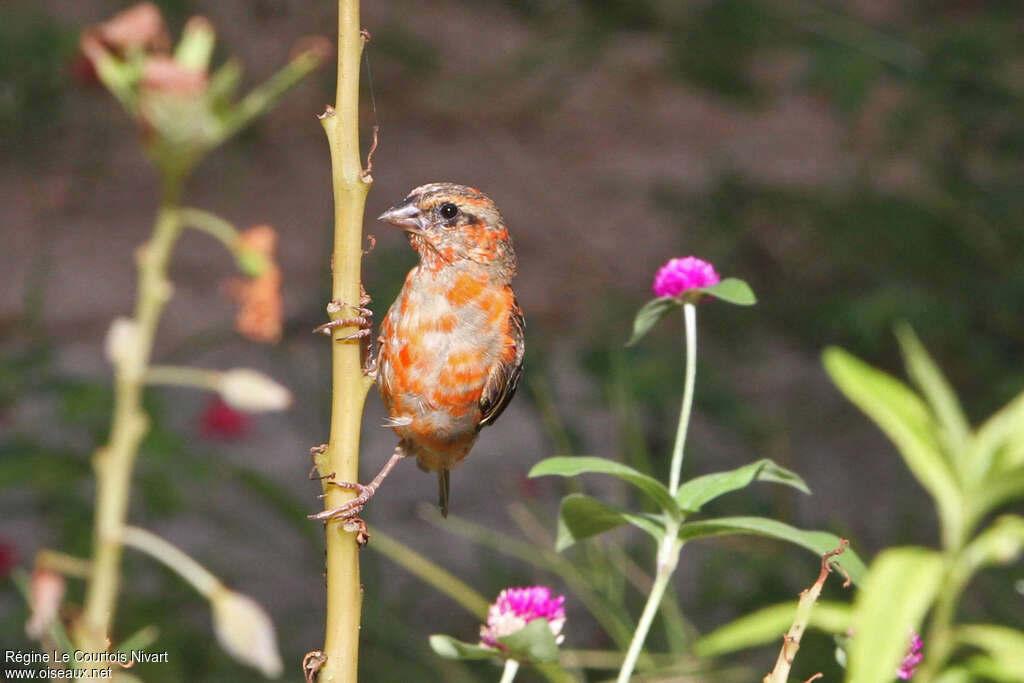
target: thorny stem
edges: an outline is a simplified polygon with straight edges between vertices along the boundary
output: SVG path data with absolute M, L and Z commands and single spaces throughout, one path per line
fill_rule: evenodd
M 802 636 L 809 622 L 812 610 L 832 569 L 832 559 L 843 553 L 848 545 L 848 540 L 841 538 L 839 547 L 822 555 L 820 574 L 812 586 L 801 592 L 794 621 L 785 635 L 776 663 L 772 671 L 763 678 L 763 683 L 786 683 L 792 664 L 799 649 Z M 848 575 L 843 587 L 849 586 L 850 582 Z M 813 680 L 820 674 L 808 680 Z
M 364 39 L 360 31 L 359 0 L 339 0 L 338 61 L 336 104 L 320 117 L 330 146 L 335 213 L 332 296 L 334 300 L 356 305 L 359 301 L 363 210 L 371 179 L 363 177 L 359 147 L 358 110 L 360 60 Z M 326 660 L 318 676 L 319 681 L 354 683 L 357 679 L 361 594 L 357 544 L 353 533 L 343 530 L 343 520 L 326 521 L 326 563 L 327 607 L 324 652 Z M 364 401 L 372 381 L 363 375 L 360 344 L 337 340 L 353 332 L 353 328 L 332 328 L 333 389 L 331 426 L 327 451 L 316 459 L 321 476 L 334 475 L 334 481 L 357 481 L 360 430 Z M 352 492 L 329 486 L 324 478 L 325 509 L 338 507 L 351 498 Z M 344 308 L 331 316 L 336 319 L 344 317 L 352 311 Z
M 674 497 L 679 488 L 684 449 L 692 407 L 695 381 L 697 344 L 696 333 L 696 306 L 692 303 L 685 303 L 683 308 L 684 312 L 686 344 L 686 366 L 684 388 L 679 425 L 674 445 L 671 465 L 669 493 Z
M 177 215 L 177 202 L 181 186 L 179 182 L 168 182 L 164 188 L 152 238 L 140 248 L 137 256 L 139 276 L 135 316 L 136 333 L 131 350 L 115 361 L 115 402 L 109 442 L 98 450 L 93 459 L 97 477 L 96 508 L 93 533 L 93 553 L 82 616 L 75 629 L 76 646 L 90 652 L 102 652 L 108 649 L 119 587 L 121 550 L 121 529 L 126 518 L 132 470 L 139 446 L 148 428 L 148 419 L 141 405 L 145 373 L 151 354 L 156 329 L 163 309 L 171 294 L 167 273 L 170 253 L 180 233 L 180 225 Z
M 520 665 L 518 661 L 511 659 L 507 659 L 505 663 L 501 678 L 499 683 L 512 683 L 518 671 Z

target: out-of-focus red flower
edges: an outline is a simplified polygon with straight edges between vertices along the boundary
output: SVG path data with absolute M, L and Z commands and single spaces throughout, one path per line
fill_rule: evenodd
M 13 569 L 17 562 L 17 555 L 14 545 L 5 541 L 0 541 L 0 581 L 5 580 Z
M 73 81 L 83 86 L 90 87 L 98 87 L 102 84 L 97 74 L 96 69 L 91 59 L 86 56 L 84 52 L 78 52 L 69 62 L 67 67 Z
M 205 437 L 213 439 L 233 440 L 242 437 L 248 429 L 248 417 L 244 414 L 229 406 L 221 398 L 214 398 L 209 401 L 202 414 L 201 423 L 202 432 Z

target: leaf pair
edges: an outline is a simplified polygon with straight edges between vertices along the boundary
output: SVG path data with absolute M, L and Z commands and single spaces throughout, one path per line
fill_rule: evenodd
M 659 320 L 671 311 L 682 307 L 685 302 L 686 295 L 694 294 L 699 295 L 707 295 L 732 304 L 748 306 L 756 304 L 756 297 L 747 283 L 737 278 L 727 278 L 712 286 L 687 290 L 681 297 L 661 297 L 650 300 L 639 310 L 634 320 L 633 332 L 626 346 L 632 346 L 648 333 Z
M 555 457 L 539 462 L 529 473 L 530 477 L 553 475 L 568 477 L 586 473 L 610 474 L 635 486 L 660 507 L 664 515 L 637 513 L 583 494 L 572 494 L 563 500 L 559 516 L 556 549 L 561 551 L 579 541 L 627 524 L 641 529 L 660 542 L 666 533 L 666 520 L 673 520 L 679 523 L 678 539 L 684 541 L 713 536 L 735 534 L 756 535 L 788 541 L 822 555 L 838 546 L 840 538 L 830 533 L 802 530 L 774 520 L 757 517 L 730 517 L 683 523 L 686 516 L 699 511 L 703 505 L 726 493 L 744 488 L 755 481 L 766 481 L 784 484 L 809 494 L 809 489 L 799 476 L 766 458 L 734 470 L 705 475 L 684 483 L 673 498 L 662 483 L 623 464 L 595 457 Z M 863 563 L 853 552 L 847 552 L 842 563 L 854 581 L 858 581 L 865 571 Z

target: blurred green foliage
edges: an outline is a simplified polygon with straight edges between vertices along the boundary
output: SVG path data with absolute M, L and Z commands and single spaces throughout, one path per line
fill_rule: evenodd
M 34 11 L 7 8 L 0 11 L 0 150 L 15 149 L 18 136 L 32 132 L 37 132 L 54 123 L 54 119 L 62 114 L 63 93 L 77 41 L 77 30 Z

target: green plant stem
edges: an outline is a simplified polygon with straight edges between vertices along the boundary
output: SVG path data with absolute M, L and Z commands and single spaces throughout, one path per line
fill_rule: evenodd
M 678 537 L 682 521 L 665 512 L 663 516 L 665 524 L 665 532 L 658 549 L 656 575 L 639 621 L 635 630 L 617 679 L 617 683 L 628 683 L 643 649 L 649 631 L 677 565 L 683 543 Z M 696 306 L 692 303 L 684 303 L 683 307 L 685 327 L 686 351 L 684 389 L 680 417 L 674 444 L 670 475 L 670 494 L 675 496 L 679 488 L 684 449 L 692 408 L 696 369 Z
M 364 177 L 359 149 L 358 110 L 360 63 L 363 44 L 360 28 L 358 0 L 339 0 L 338 59 L 336 105 L 325 112 L 321 119 L 330 147 L 335 214 L 332 297 L 336 301 L 357 306 L 361 295 L 360 283 L 363 214 L 371 179 Z M 359 573 L 358 548 L 353 533 L 344 530 L 340 519 L 326 522 L 326 563 L 327 607 L 324 652 L 326 660 L 318 675 L 318 681 L 353 683 L 357 680 L 359 635 L 362 592 Z M 352 341 L 341 342 L 339 338 L 353 333 L 353 328 L 334 328 L 331 342 L 333 386 L 331 426 L 327 451 L 317 462 L 322 477 L 333 473 L 334 481 L 357 481 L 360 431 L 364 400 L 373 381 L 363 375 L 360 343 Z M 328 485 L 324 479 L 325 509 L 338 507 L 353 496 L 352 492 Z M 330 314 L 335 318 L 344 317 L 348 309 Z
M 149 531 L 137 527 L 127 526 L 122 529 L 121 537 L 124 544 L 142 551 L 156 559 L 174 571 L 189 583 L 204 597 L 208 598 L 224 587 L 218 578 L 174 545 Z
M 182 225 L 202 231 L 223 243 L 230 251 L 234 252 L 238 248 L 239 232 L 236 227 L 226 220 L 212 213 L 194 208 L 183 208 L 179 209 L 179 218 Z
M 686 348 L 686 367 L 684 385 L 684 391 L 679 422 L 672 455 L 669 492 L 674 497 L 679 488 L 684 449 L 691 414 L 695 382 L 697 345 L 696 330 L 696 306 L 692 303 L 685 303 L 683 307 L 685 326 Z
M 499 683 L 512 683 L 518 671 L 520 665 L 518 661 L 511 659 L 507 659 Z
M 76 644 L 80 649 L 93 652 L 107 651 L 111 644 L 110 639 L 119 586 L 122 545 L 120 533 L 126 518 L 132 472 L 139 445 L 148 428 L 148 420 L 141 405 L 145 372 L 151 354 L 156 328 L 165 305 L 171 295 L 171 286 L 167 278 L 169 256 L 181 230 L 176 207 L 181 186 L 179 181 L 166 182 L 152 238 L 140 248 L 138 255 L 139 280 L 134 320 L 136 331 L 133 348 L 117 361 L 115 368 L 115 401 L 109 442 L 97 451 L 93 461 L 97 476 L 96 507 L 93 534 L 93 551 L 83 613 L 75 628 Z
M 926 639 L 925 657 L 917 676 L 922 681 L 932 680 L 939 674 L 953 650 L 955 643 L 953 623 L 960 596 L 969 578 L 969 573 L 958 572 L 956 568 L 961 567 L 963 562 L 952 561 L 953 568 L 948 574 L 940 590 L 933 609 Z
M 220 371 L 195 368 L 183 366 L 161 366 L 150 366 L 145 372 L 144 379 L 147 384 L 155 384 L 193 387 L 213 391 L 217 391 L 222 377 L 224 373 Z
M 88 579 L 90 568 L 90 561 L 72 556 L 65 553 L 48 549 L 40 549 L 35 556 L 35 567 L 49 569 L 71 578 Z
M 659 548 L 657 573 L 618 676 L 617 683 L 628 683 L 636 666 L 655 616 L 659 612 L 660 604 L 676 567 L 682 544 L 678 539 L 678 522 L 670 522 L 667 526 L 665 536 Z
M 380 553 L 450 598 L 476 617 L 486 621 L 489 607 L 487 599 L 464 582 L 443 568 L 411 548 L 386 535 L 375 528 L 372 532 L 372 542 L 368 547 Z
M 266 113 L 283 94 L 298 83 L 321 64 L 321 58 L 313 51 L 305 51 L 298 55 L 269 79 L 246 95 L 228 112 L 216 137 L 209 147 L 215 147 L 260 116 Z M 358 3 L 354 10 L 358 20 Z M 354 73 L 358 84 L 358 67 Z M 339 54 L 342 49 L 339 42 Z

